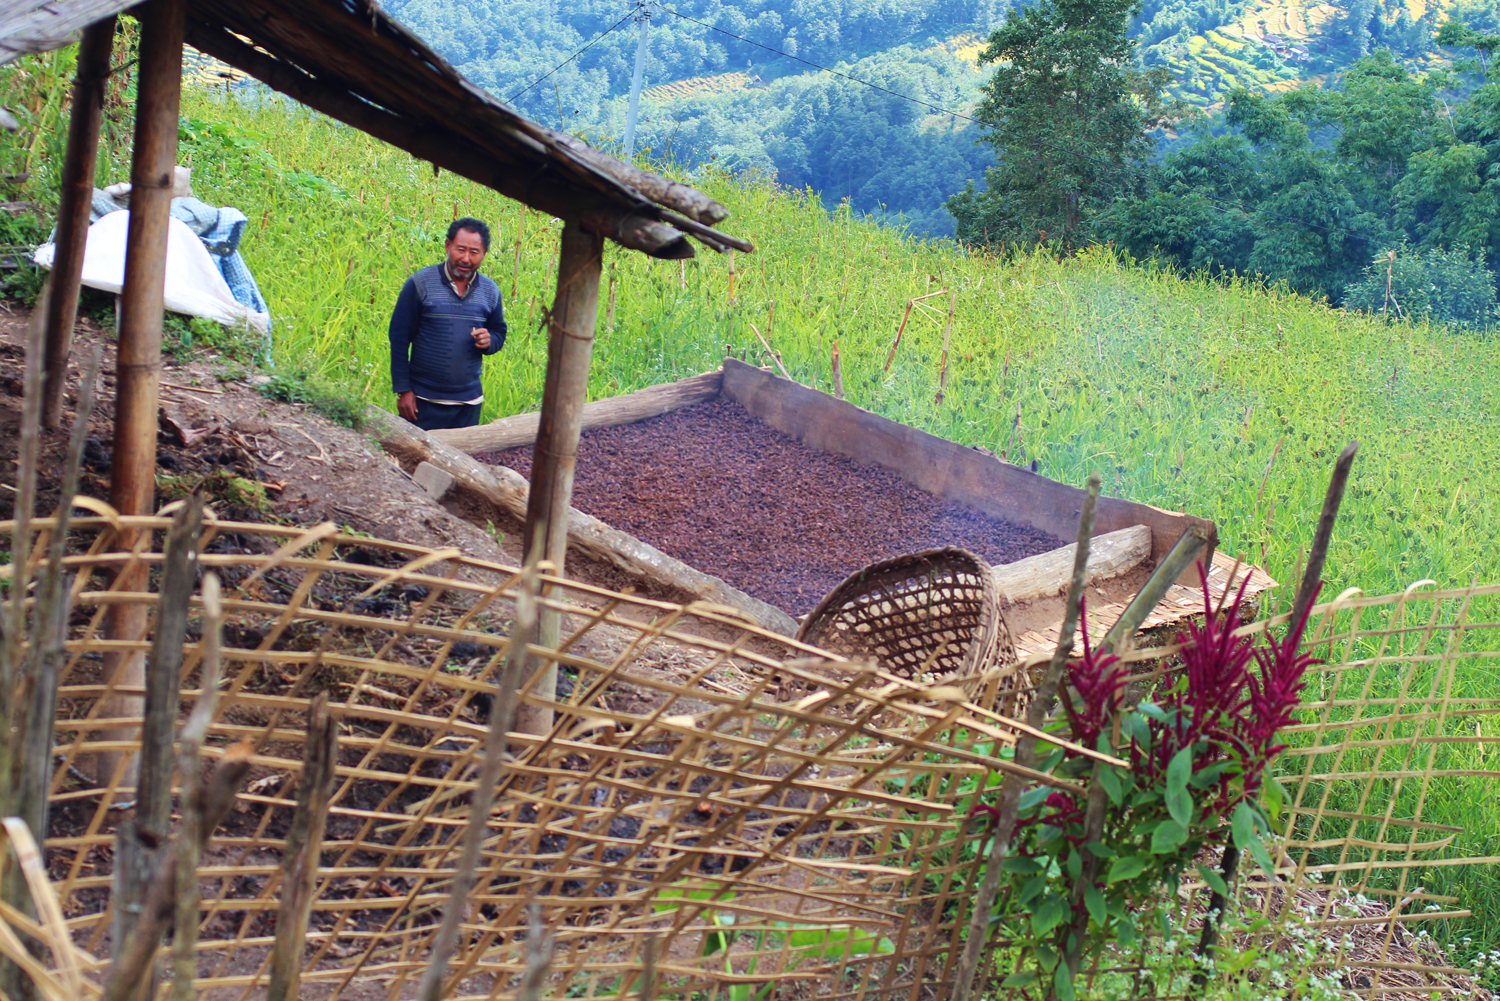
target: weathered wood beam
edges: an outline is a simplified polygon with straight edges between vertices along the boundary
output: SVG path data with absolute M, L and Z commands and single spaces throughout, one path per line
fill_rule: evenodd
M 582 410 L 581 430 L 630 424 L 692 405 L 709 401 L 719 396 L 722 373 L 717 370 L 663 385 L 653 386 L 628 394 L 587 403 Z M 536 439 L 540 421 L 540 413 L 531 412 L 500 419 L 474 428 L 436 430 L 429 433 L 440 441 L 469 454 L 497 451 L 532 444 Z
M 585 219 L 589 229 L 624 246 L 661 258 L 674 259 L 693 256 L 693 247 L 682 232 L 650 216 L 654 209 L 643 197 L 639 207 L 627 207 L 598 193 L 584 191 L 539 174 L 493 145 L 480 146 L 456 133 L 419 126 L 334 86 L 318 81 L 294 65 L 256 50 L 220 27 L 196 21 L 189 25 L 188 38 L 193 46 L 259 79 L 263 83 L 315 109 L 449 171 L 468 178 L 541 211 L 562 219 Z
M 77 311 L 87 233 L 89 227 L 103 102 L 117 17 L 111 15 L 85 28 L 79 49 L 68 138 L 62 173 L 54 259 L 46 317 L 42 422 L 47 427 L 59 426 L 62 416 L 67 369 Z

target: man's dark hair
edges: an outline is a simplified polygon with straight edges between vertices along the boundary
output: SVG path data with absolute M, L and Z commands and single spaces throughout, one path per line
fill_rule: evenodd
M 480 237 L 485 251 L 489 251 L 491 235 L 489 228 L 483 221 L 470 217 L 463 217 L 452 222 L 447 231 L 446 241 L 452 242 L 461 230 L 465 230 L 475 233 Z

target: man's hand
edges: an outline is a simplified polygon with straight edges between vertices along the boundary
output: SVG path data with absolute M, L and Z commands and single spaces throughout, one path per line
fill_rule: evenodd
M 472 328 L 471 332 L 476 348 L 482 351 L 486 351 L 490 347 L 491 341 L 491 336 L 489 331 L 485 328 Z
M 398 394 L 398 411 L 401 417 L 415 424 L 418 415 L 417 400 L 413 391 L 409 391 Z

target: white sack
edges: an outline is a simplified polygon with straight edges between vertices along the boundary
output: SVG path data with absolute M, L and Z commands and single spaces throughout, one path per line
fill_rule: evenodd
M 209 318 L 227 325 L 245 323 L 263 335 L 269 328 L 269 314 L 256 312 L 235 300 L 227 284 L 201 240 L 180 220 L 172 218 L 169 223 L 165 289 L 165 308 L 170 311 Z M 123 210 L 103 215 L 88 230 L 82 277 L 83 285 L 118 294 L 123 286 L 129 211 Z M 32 260 L 39 266 L 51 269 L 56 246 L 49 243 L 38 248 Z

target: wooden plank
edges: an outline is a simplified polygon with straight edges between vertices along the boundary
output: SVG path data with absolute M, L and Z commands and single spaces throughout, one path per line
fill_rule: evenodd
M 970 508 L 1066 538 L 1074 535 L 1085 492 L 972 449 L 880 416 L 833 397 L 731 358 L 725 360 L 721 392 L 773 427 L 814 448 L 882 466 L 930 493 Z M 1218 540 L 1214 522 L 1123 499 L 1100 497 L 1094 535 L 1106 534 L 1141 524 L 1152 530 L 1152 565 L 1161 560 L 1188 526 L 1199 523 L 1209 535 L 1209 557 Z M 1185 584 L 1197 585 L 1196 569 L 1183 578 Z
M 709 401 L 719 397 L 723 371 L 717 370 L 667 384 L 649 387 L 632 393 L 596 401 L 583 406 L 581 430 L 630 424 L 692 405 Z M 438 430 L 429 433 L 435 438 L 461 451 L 472 455 L 532 444 L 536 440 L 541 414 L 533 412 L 511 416 L 474 428 Z
M 1042 554 L 992 568 L 1000 594 L 1007 604 L 1021 604 L 1059 597 L 1065 593 L 1070 583 L 1077 543 Z M 1123 576 L 1150 559 L 1152 551 L 1152 532 L 1147 526 L 1139 525 L 1094 537 L 1090 541 L 1085 586 L 1096 586 L 1101 582 Z
M 567 544 L 584 556 L 610 564 L 631 575 L 670 587 L 690 597 L 734 610 L 756 624 L 788 636 L 795 635 L 798 625 L 787 613 L 730 586 L 722 580 L 689 567 L 639 539 L 575 509 L 569 509 Z M 403 420 L 370 406 L 368 431 L 391 453 L 408 462 L 427 461 L 455 477 L 454 489 L 466 491 L 519 519 L 526 516 L 529 488 L 525 479 L 512 469 L 487 466 Z

